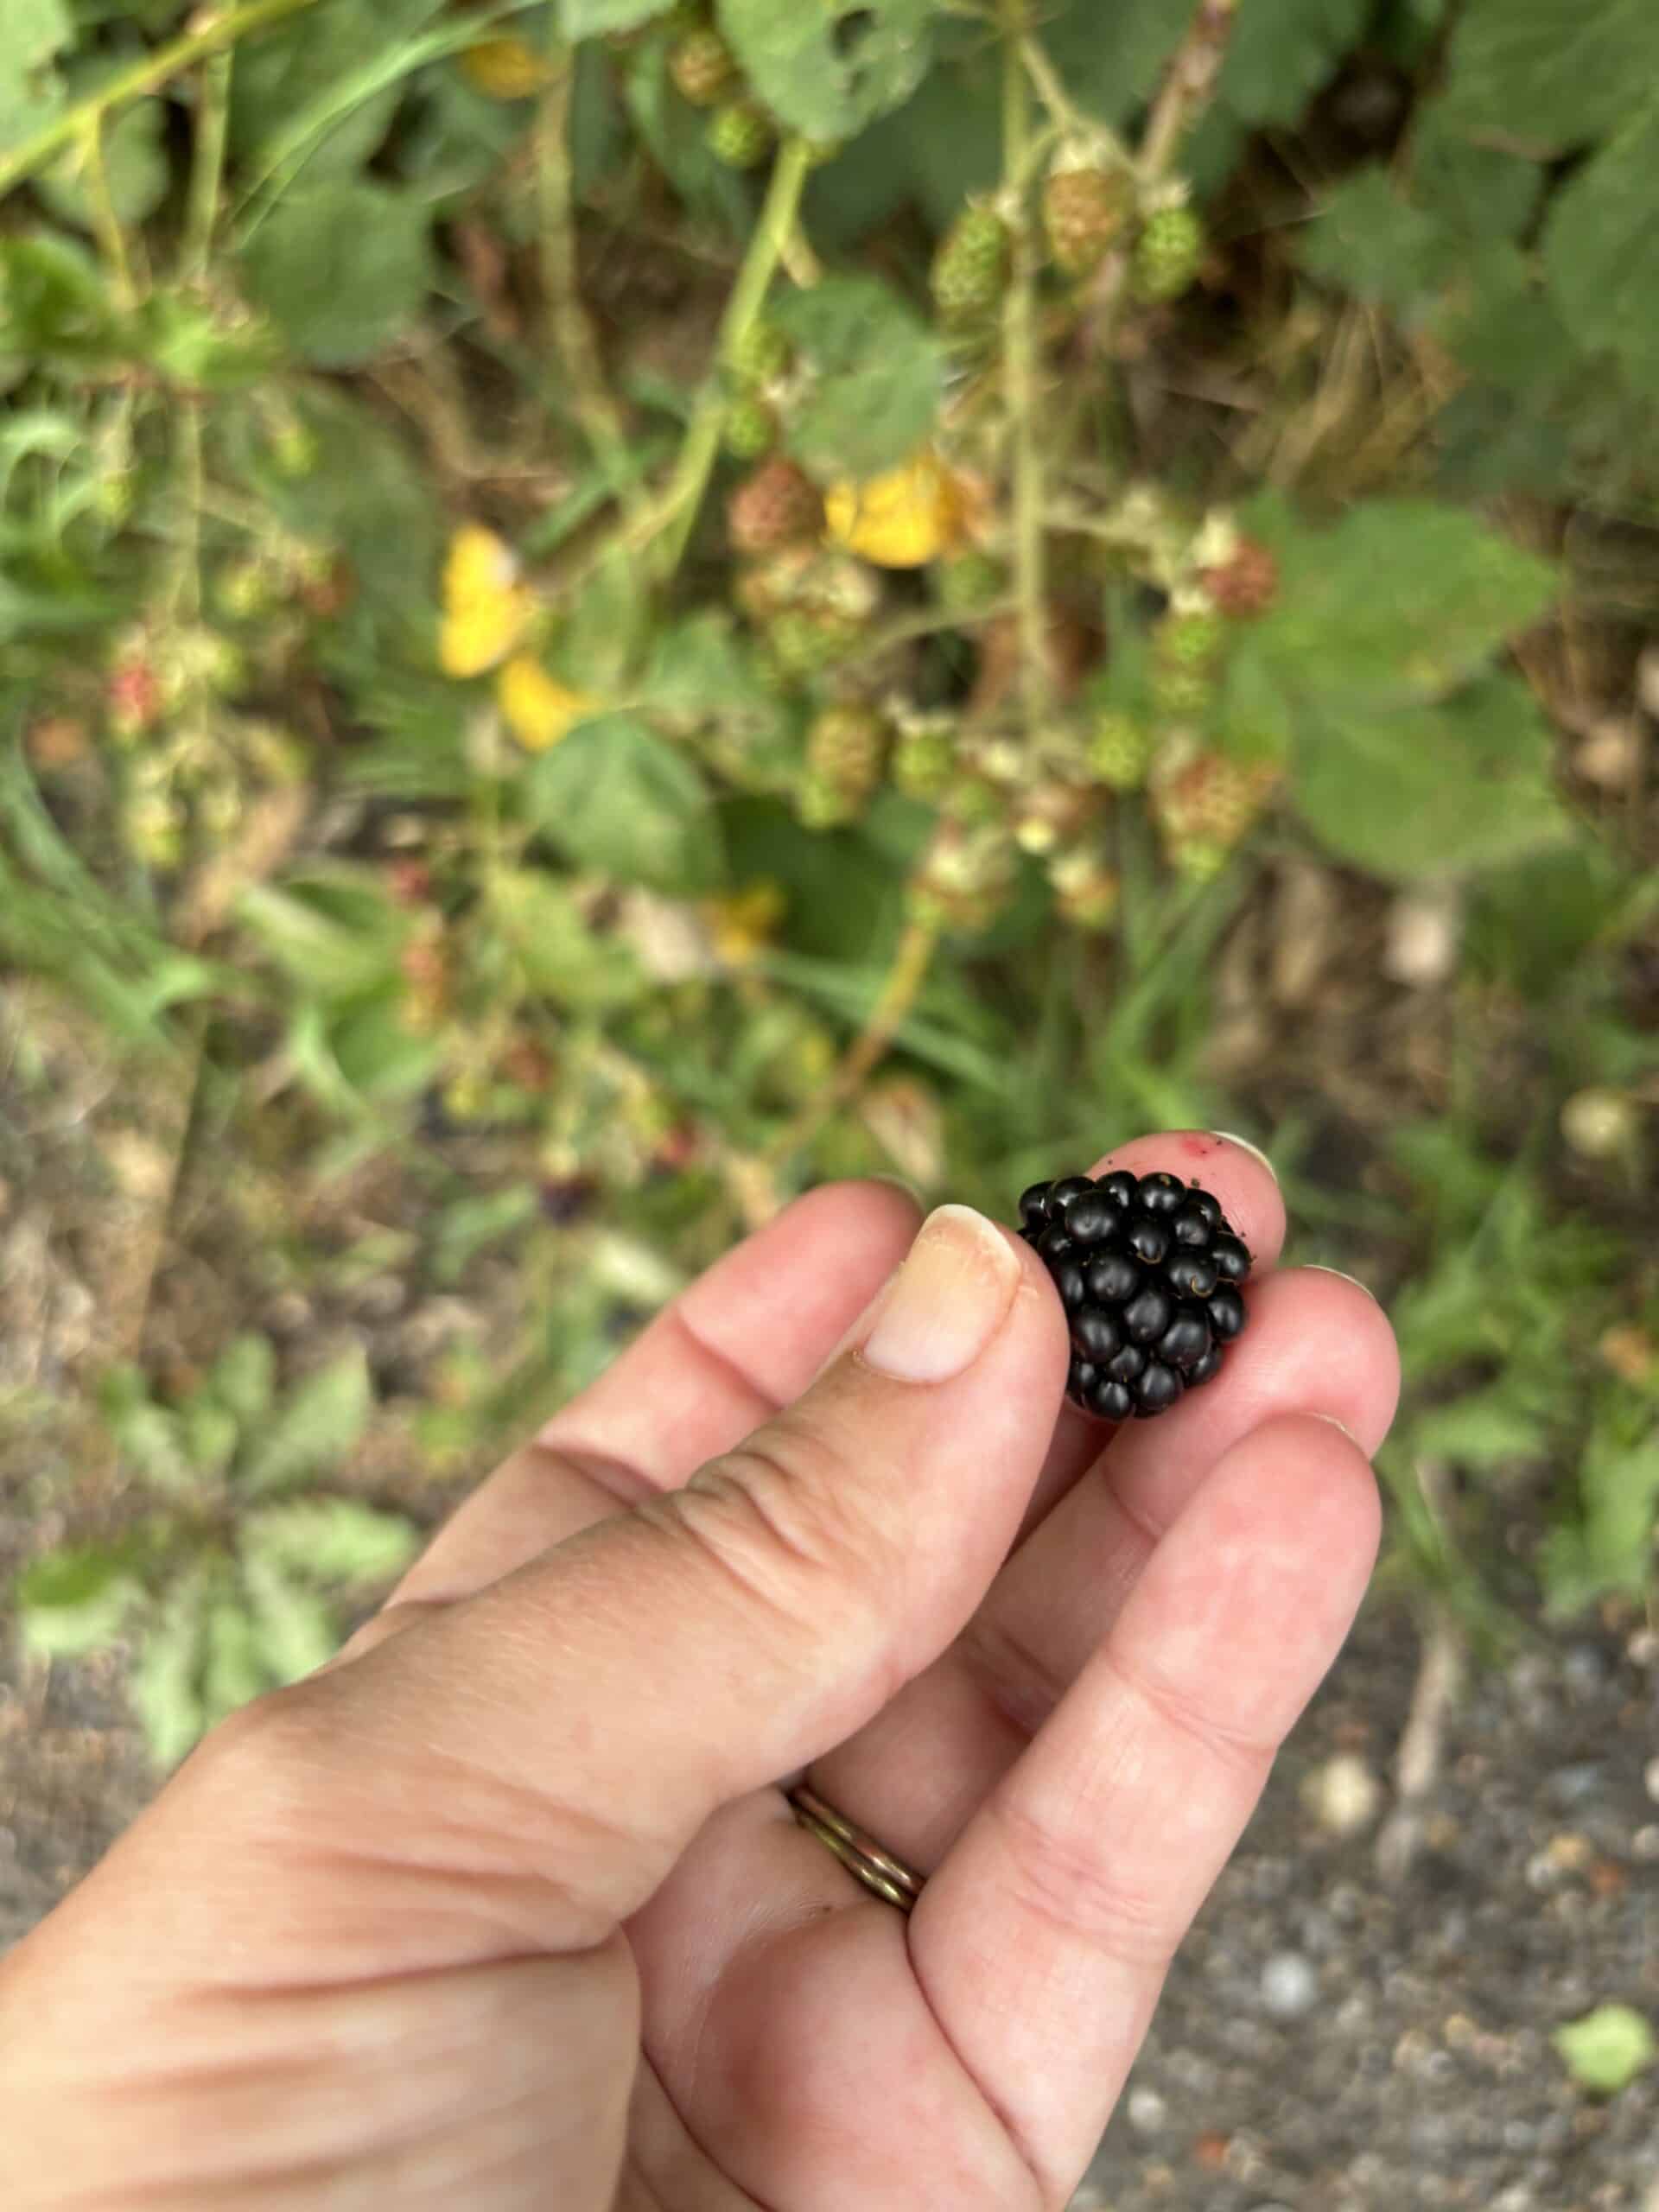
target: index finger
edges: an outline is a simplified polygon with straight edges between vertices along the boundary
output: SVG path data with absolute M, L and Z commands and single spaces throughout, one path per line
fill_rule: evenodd
M 393 1594 L 391 1605 L 452 1603 L 482 1589 L 599 1519 L 686 1479 L 802 1393 L 901 1261 L 920 1217 L 913 1203 L 893 1185 L 848 1181 L 810 1192 L 716 1262 L 654 1319 L 616 1362 L 464 1502 Z

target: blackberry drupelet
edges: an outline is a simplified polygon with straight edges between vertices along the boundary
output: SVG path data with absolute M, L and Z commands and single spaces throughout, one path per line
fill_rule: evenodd
M 1029 1188 L 1020 1199 L 1020 1234 L 1045 1262 L 1066 1309 L 1073 1346 L 1067 1393 L 1072 1402 L 1097 1417 L 1114 1421 L 1160 1415 L 1221 1372 L 1225 1346 L 1241 1334 L 1249 1315 L 1240 1289 L 1250 1275 L 1251 1256 L 1211 1194 L 1163 1171 L 1138 1177 L 1119 1169 L 1098 1179 L 1071 1175 Z

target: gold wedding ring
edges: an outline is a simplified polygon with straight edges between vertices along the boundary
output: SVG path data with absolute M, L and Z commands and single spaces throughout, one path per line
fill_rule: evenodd
M 925 1878 L 830 1806 L 803 1783 L 785 1793 L 799 1824 L 818 1838 L 865 1887 L 908 1915 L 921 1891 Z

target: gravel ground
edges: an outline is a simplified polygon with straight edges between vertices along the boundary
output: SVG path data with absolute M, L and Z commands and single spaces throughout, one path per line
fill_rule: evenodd
M 1411 1694 L 1418 1644 L 1405 1618 L 1380 1611 L 1367 1619 L 1282 1763 L 1250 1832 L 1176 1965 L 1151 2038 L 1075 2212 L 1414 2212 L 1414 2208 L 1471 2207 L 1481 2212 L 1659 2212 L 1659 2069 L 1607 2101 L 1578 2090 L 1552 2049 L 1553 2029 L 1614 1999 L 1659 2017 L 1659 1639 L 1648 1632 L 1535 1646 L 1503 1671 L 1478 1677 L 1449 1723 L 1442 1777 L 1426 1803 L 1422 1844 L 1404 1880 L 1386 1884 L 1376 1872 L 1376 1840 L 1389 1795 L 1382 1784 Z M 124 1716 L 117 1667 L 109 1661 L 0 1684 L 0 1945 L 20 1936 L 95 1859 L 154 1787 L 139 1741 Z
M 1474 1683 L 1448 1724 L 1442 1777 L 1424 1804 L 1423 1840 L 1404 1879 L 1386 1884 L 1376 1872 L 1377 1816 L 1363 1820 L 1366 1777 L 1383 1773 L 1409 1697 L 1417 1647 L 1406 1621 L 1380 1615 L 1365 1622 L 1282 1763 L 1249 1833 L 1175 1966 L 1152 2035 L 1077 2208 L 1084 2212 L 1392 2212 L 1396 2208 L 1470 2207 L 1486 2212 L 1659 2212 L 1659 2069 L 1605 2101 L 1585 2095 L 1553 2050 L 1551 2031 L 1602 2002 L 1622 2001 L 1659 2018 L 1659 1642 L 1649 1632 L 1541 1646 Z

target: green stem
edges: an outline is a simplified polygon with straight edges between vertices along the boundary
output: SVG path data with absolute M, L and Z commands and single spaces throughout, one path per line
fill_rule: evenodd
M 644 496 L 631 461 L 622 417 L 606 379 L 596 334 L 582 296 L 569 134 L 575 67 L 575 51 L 562 41 L 556 48 L 553 76 L 543 97 L 537 123 L 536 150 L 541 264 L 544 303 L 552 344 L 568 383 L 574 415 L 612 486 L 631 516 L 639 518 Z
M 50 162 L 66 146 L 73 143 L 91 122 L 152 92 L 198 62 L 232 46 L 245 35 L 316 3 L 315 0 L 245 0 L 245 3 L 155 52 L 130 69 L 108 81 L 0 160 L 0 195 L 5 194 Z
M 82 140 L 82 164 L 92 222 L 101 255 L 108 267 L 117 306 L 124 310 L 134 306 L 137 294 L 124 233 L 113 204 L 104 149 L 102 118 L 93 118 L 85 124 Z
M 177 407 L 175 456 L 175 490 L 181 511 L 175 550 L 171 599 L 175 617 L 190 625 L 200 620 L 201 606 L 200 523 L 205 486 L 205 468 L 200 400 L 196 395 L 182 397 Z
M 767 194 L 721 327 L 715 365 L 697 402 L 677 467 L 663 503 L 672 515 L 663 550 L 662 581 L 671 578 L 683 559 L 719 454 L 727 404 L 724 383 L 725 364 L 759 321 L 772 283 L 796 232 L 802 195 L 812 162 L 807 143 L 793 137 L 784 143 L 773 167 Z
M 228 49 L 208 57 L 200 71 L 182 263 L 186 281 L 201 283 L 207 276 L 219 213 L 227 139 L 232 54 Z
M 1044 464 L 1039 426 L 1039 353 L 1036 308 L 1036 262 L 1027 207 L 1021 207 L 1014 219 L 1014 265 L 1004 314 L 1004 367 L 1006 402 L 1013 434 L 1014 575 L 1023 702 L 1028 724 L 1033 730 L 1046 718 L 1052 702 L 1047 639 Z M 1003 0 L 1004 54 L 1003 149 L 1005 178 L 1011 186 L 1027 186 L 1032 135 L 1030 87 L 1025 52 L 1026 0 Z

